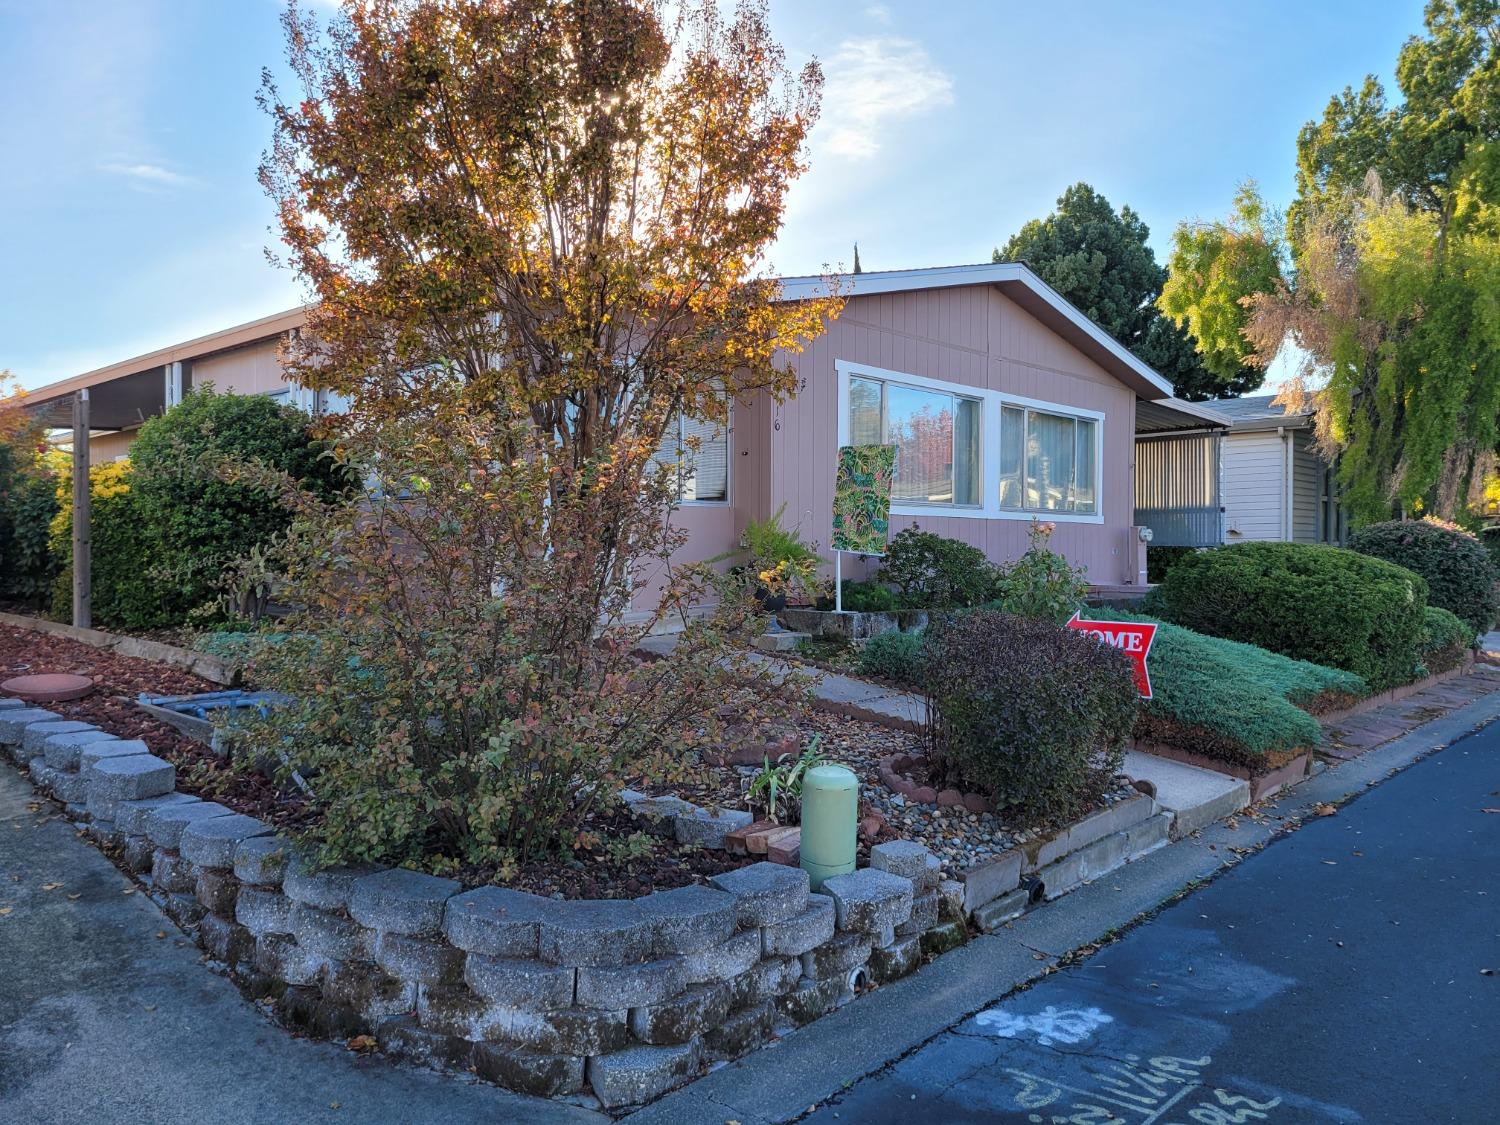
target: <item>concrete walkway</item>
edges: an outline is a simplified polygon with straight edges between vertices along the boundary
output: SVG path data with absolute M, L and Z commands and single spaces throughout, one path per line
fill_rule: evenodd
M 457 1076 L 397 1065 L 381 1055 L 358 1056 L 338 1045 L 295 1038 L 261 1014 L 229 981 L 209 970 L 196 947 L 98 851 L 45 803 L 38 804 L 26 779 L 7 765 L 0 769 L 0 1121 L 44 1125 L 110 1125 L 120 1121 L 157 1125 L 299 1125 L 314 1123 L 605 1123 L 603 1115 L 516 1095 Z

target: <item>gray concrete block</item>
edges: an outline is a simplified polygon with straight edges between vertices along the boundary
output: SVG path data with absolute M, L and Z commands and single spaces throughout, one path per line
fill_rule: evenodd
M 349 912 L 356 921 L 372 929 L 412 935 L 431 935 L 441 932 L 445 903 L 463 889 L 459 882 L 401 868 L 395 868 L 366 875 L 356 880 L 351 894 Z
M 154 888 L 169 894 L 193 894 L 196 886 L 196 876 L 190 863 L 174 852 L 159 848 L 153 853 L 151 871 L 151 881 Z
M 120 741 L 115 736 L 100 730 L 91 728 L 82 731 L 49 735 L 43 743 L 42 754 L 46 759 L 48 765 L 56 769 L 75 770 L 79 769 L 79 754 L 81 747 L 98 742 Z
M 705 1034 L 724 1020 L 729 1012 L 731 990 L 727 984 L 719 983 L 697 986 L 680 995 L 657 1004 L 632 1008 L 629 1019 L 631 1031 L 640 1041 L 653 1045 L 675 1045 L 685 1043 Z
M 941 880 L 937 886 L 939 917 L 941 921 L 961 921 L 968 916 L 965 904 L 965 886 L 960 880 Z
M 808 896 L 808 909 L 801 914 L 783 922 L 763 927 L 761 931 L 763 953 L 767 956 L 799 956 L 832 938 L 835 931 L 836 915 L 834 900 L 826 895 L 819 894 Z
M 1124 830 L 1156 814 L 1157 808 L 1153 799 L 1143 793 L 1123 800 L 1082 818 L 1058 832 L 1054 837 L 1029 850 L 1031 854 L 1025 867 L 1026 872 L 1035 871 L 1056 861 L 1066 855 L 1085 847 L 1105 837 Z
M 163 796 L 173 791 L 175 783 L 175 769 L 172 764 L 153 755 L 146 754 L 104 759 L 91 764 L 82 774 L 88 789 L 87 805 L 91 815 L 97 818 L 113 820 L 119 804 L 123 802 Z
M 198 927 L 199 943 L 212 959 L 223 963 L 233 968 L 252 962 L 256 947 L 255 938 L 244 927 L 224 918 L 208 913 L 200 921 Z
M 195 884 L 195 897 L 210 913 L 226 920 L 234 921 L 236 901 L 241 888 L 239 881 L 228 870 L 202 869 L 197 872 Z
M 423 985 L 451 985 L 463 981 L 465 954 L 443 940 L 406 935 L 388 931 L 380 934 L 375 943 L 375 963 L 389 975 L 401 980 Z
M 248 838 L 239 842 L 235 848 L 232 865 L 235 876 L 244 883 L 262 886 L 280 887 L 291 853 L 291 843 L 284 837 L 271 835 Z
M 735 897 L 729 893 L 700 885 L 693 885 L 668 891 L 655 893 L 636 900 L 636 905 L 653 926 L 655 951 L 660 955 L 682 954 L 721 944 L 733 935 L 735 928 Z
M 20 709 L 26 706 L 26 701 L 16 697 L 6 696 L 0 696 L 0 710 L 9 709 Z
M 200 799 L 185 793 L 175 791 L 164 795 L 135 800 L 122 800 L 116 808 L 115 817 L 117 827 L 128 836 L 148 836 L 149 817 L 157 810 L 177 806 L 200 804 Z
M 986 862 L 967 869 L 959 874 L 959 880 L 963 885 L 963 914 L 971 913 L 988 902 L 1016 888 L 1019 884 L 1025 857 L 1019 849 L 1012 849 Z
M 736 1009 L 777 999 L 795 988 L 802 975 L 800 958 L 786 957 L 774 957 L 762 960 L 745 973 L 730 982 L 732 997 L 730 1005 Z
M 355 882 L 360 878 L 375 871 L 373 866 L 355 866 L 327 867 L 316 871 L 305 857 L 290 856 L 282 881 L 283 891 L 295 901 L 323 910 L 348 910 Z
M 326 960 L 301 947 L 292 936 L 273 932 L 259 935 L 252 963 L 257 970 L 274 979 L 293 986 L 310 985 L 319 978 Z
M 470 953 L 466 955 L 462 971 L 464 980 L 476 996 L 507 1008 L 537 1010 L 565 1008 L 574 1002 L 576 969 L 543 964 L 535 961 L 491 957 L 486 955 Z
M 324 1000 L 356 1012 L 371 1024 L 377 1024 L 385 1019 L 404 1014 L 414 1007 L 416 999 L 416 985 L 390 976 L 373 963 L 362 961 L 332 962 L 325 968 L 322 980 Z
M 26 759 L 45 755 L 45 745 L 47 738 L 57 735 L 98 731 L 92 723 L 70 720 L 56 720 L 30 724 L 23 730 L 20 745 Z
M 571 900 L 556 903 L 538 920 L 538 953 L 545 962 L 571 966 L 611 966 L 647 960 L 654 952 L 656 925 L 630 900 Z
M 581 1007 L 604 1009 L 625 1009 L 659 1003 L 681 991 L 684 985 L 681 959 L 674 957 L 655 961 L 618 967 L 586 966 L 578 968 L 576 1002 Z
M 1036 877 L 1043 883 L 1045 898 L 1052 900 L 1084 882 L 1098 878 L 1134 858 L 1167 842 L 1172 820 L 1171 813 L 1159 813 L 1145 821 L 1139 822 L 1124 830 L 1095 841 L 1037 872 Z
M 467 1067 L 474 1045 L 458 1037 L 439 1033 L 423 1027 L 410 1014 L 383 1020 L 376 1030 L 376 1037 L 382 1053 L 395 1060 L 420 1066 L 458 1069 Z
M 1155 801 L 1161 809 L 1175 814 L 1171 838 L 1178 839 L 1238 812 L 1251 802 L 1249 781 L 1188 764 L 1135 751 L 1128 752 L 1122 770 L 1133 779 L 1149 781 L 1156 789 Z
M 807 873 L 800 869 L 767 862 L 761 862 L 711 877 L 711 884 L 736 896 L 736 922 L 741 928 L 758 927 L 780 923 L 801 914 L 807 909 L 809 882 Z
M 36 707 L 13 707 L 0 712 L 0 745 L 11 746 L 20 744 L 26 728 L 32 724 L 62 721 L 62 717 L 50 711 Z
M 258 937 L 271 933 L 278 934 L 292 934 L 292 915 L 294 903 L 278 891 L 250 886 L 242 886 L 236 902 L 236 920 Z
M 872 936 L 868 933 L 844 933 L 802 954 L 800 959 L 804 977 L 821 980 L 834 976 L 844 977 L 852 970 L 863 965 L 869 957 L 873 944 Z
M 128 871 L 137 874 L 145 874 L 150 872 L 155 849 L 148 837 L 141 835 L 125 836 L 123 847 L 123 861 Z
M 315 956 L 330 961 L 370 960 L 373 955 L 374 933 L 340 914 L 311 907 L 304 903 L 294 903 L 290 923 L 298 945 Z
M 116 739 L 98 741 L 85 744 L 79 747 L 78 770 L 86 774 L 89 767 L 106 758 L 150 754 L 150 748 L 144 740 L 122 740 Z
M 627 803 L 631 813 L 639 820 L 647 831 L 660 836 L 675 836 L 675 820 L 677 816 L 697 811 L 697 805 L 674 796 L 648 797 Z
M 917 894 L 913 899 L 911 915 L 907 921 L 895 926 L 895 936 L 904 937 L 916 935 L 937 924 L 939 913 L 939 899 L 936 890 Z
M 476 1075 L 514 1091 L 539 1097 L 557 1097 L 576 1093 L 584 1087 L 585 1060 L 581 1057 L 514 1050 L 488 1043 L 479 1043 L 472 1046 L 472 1065 Z
M 485 1024 L 493 1015 L 493 1007 L 490 1002 L 478 996 L 465 985 L 427 985 L 417 989 L 416 1013 L 419 1023 L 429 1031 L 466 1040 L 476 1040 L 483 1037 Z
M 703 1044 L 706 1052 L 719 1059 L 736 1058 L 761 1045 L 773 1029 L 774 1009 L 770 1003 L 760 1003 L 728 1016 L 709 1029 L 703 1037 Z
M 728 980 L 749 971 L 762 957 L 762 942 L 760 930 L 751 929 L 740 933 L 720 944 L 682 955 L 684 982 L 689 983 L 703 983 Z
M 691 812 L 678 814 L 674 819 L 674 834 L 680 844 L 719 850 L 725 848 L 725 836 L 730 832 L 753 823 L 753 816 L 749 811 L 718 808 L 714 809 L 696 809 Z
M 839 1004 L 846 994 L 847 984 L 843 977 L 832 976 L 821 980 L 800 980 L 796 987 L 776 1000 L 776 1009 L 797 1025 L 801 1026 L 826 1014 Z
M 587 1076 L 590 1088 L 608 1110 L 646 1102 L 695 1076 L 701 1061 L 700 1043 L 693 1042 L 679 1046 L 659 1047 L 646 1046 L 588 1059 Z
M 536 956 L 538 949 L 538 922 L 543 913 L 556 903 L 538 896 L 510 889 L 490 886 L 474 889 L 450 898 L 445 905 L 443 931 L 449 942 L 465 951 L 503 958 L 527 958 Z
M 270 825 L 252 817 L 237 814 L 225 817 L 214 817 L 195 820 L 184 826 L 178 845 L 180 855 L 201 867 L 229 869 L 233 866 L 235 849 L 241 841 L 254 837 L 273 834 L 274 830 Z
M 973 917 L 976 924 L 983 932 L 992 933 L 1000 928 L 1007 922 L 1015 919 L 1026 911 L 1031 901 L 1030 891 L 1026 888 L 1019 888 L 987 903 L 974 912 Z
M 926 847 L 913 841 L 897 840 L 872 846 L 870 850 L 870 867 L 920 883 L 926 879 L 929 861 L 934 858 Z
M 910 880 L 871 868 L 864 868 L 848 874 L 832 877 L 824 881 L 822 891 L 834 899 L 838 929 L 845 931 L 871 932 L 901 923 L 910 917 L 914 886 Z
M 52 794 L 56 799 L 66 804 L 77 804 L 87 800 L 87 782 L 85 778 L 76 773 L 50 767 L 42 757 L 36 757 L 30 760 L 29 770 L 33 784 Z
M 866 968 L 876 986 L 889 983 L 908 974 L 917 968 L 921 959 L 921 940 L 919 935 L 898 939 L 884 946 L 873 948 L 866 963 Z
M 497 1008 L 486 1013 L 479 1021 L 482 1039 L 536 1052 L 580 1056 L 598 1056 L 621 1050 L 631 1043 L 626 1010 L 613 1011 L 573 1008 L 542 1012 Z

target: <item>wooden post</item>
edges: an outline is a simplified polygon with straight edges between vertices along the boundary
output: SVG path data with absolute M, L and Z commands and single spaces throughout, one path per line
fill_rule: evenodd
M 91 558 L 89 462 L 90 458 L 89 435 L 89 392 L 87 388 L 77 391 L 73 406 L 73 517 L 72 521 L 73 545 L 73 626 L 91 629 Z

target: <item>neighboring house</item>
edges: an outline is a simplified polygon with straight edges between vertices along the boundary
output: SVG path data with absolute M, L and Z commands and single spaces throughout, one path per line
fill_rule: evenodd
M 1144 583 L 1144 547 L 1135 512 L 1135 464 L 1138 423 L 1157 439 L 1174 431 L 1192 435 L 1223 424 L 1212 409 L 1171 399 L 1171 386 L 1023 265 L 1006 263 L 847 275 L 839 281 L 847 302 L 841 316 L 800 355 L 789 357 L 799 376 L 797 395 L 778 407 L 763 395 L 733 403 L 728 431 L 682 419 L 672 436 L 699 436 L 703 449 L 683 473 L 683 501 L 674 518 L 690 533 L 681 561 L 716 557 L 735 545 L 749 520 L 767 517 L 785 505 L 784 520 L 826 550 L 830 539 L 836 451 L 841 443 L 892 442 L 900 446 L 891 533 L 912 525 L 974 543 L 994 560 L 1012 560 L 1024 552 L 1032 519 L 1055 523 L 1052 546 L 1087 571 L 1090 583 L 1107 586 Z M 283 335 L 300 329 L 305 316 L 295 309 L 35 390 L 27 403 L 63 426 L 74 391 L 90 390 L 93 461 L 123 454 L 141 422 L 207 381 L 221 390 L 280 395 L 314 412 L 328 405 L 286 381 L 275 356 Z M 783 299 L 798 300 L 823 293 L 825 278 L 783 278 Z M 872 566 L 847 559 L 846 575 L 857 576 Z
M 1315 452 L 1312 411 L 1289 411 L 1270 394 L 1215 402 L 1213 408 L 1230 417 L 1230 425 L 1222 439 L 1222 488 L 1226 542 L 1273 540 L 1309 543 L 1342 543 L 1348 533 L 1346 514 L 1338 499 L 1333 468 Z

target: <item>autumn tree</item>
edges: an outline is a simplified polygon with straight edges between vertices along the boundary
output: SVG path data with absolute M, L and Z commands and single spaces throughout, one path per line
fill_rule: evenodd
M 674 566 L 673 468 L 655 454 L 678 414 L 725 424 L 731 400 L 793 393 L 788 357 L 839 311 L 835 300 L 782 303 L 764 264 L 818 111 L 822 77 L 815 63 L 793 73 L 768 30 L 764 3 L 745 0 L 726 16 L 712 0 L 671 5 L 650 0 L 350 0 L 325 31 L 293 4 L 284 18 L 290 63 L 302 90 L 285 98 L 267 75 L 262 100 L 276 128 L 260 177 L 276 202 L 288 261 L 308 283 L 315 304 L 288 361 L 297 381 L 350 396 L 339 455 L 358 463 L 376 495 L 358 514 L 320 513 L 306 496 L 288 548 L 290 592 L 306 609 L 297 625 L 317 639 L 282 646 L 263 665 L 289 687 L 302 675 L 301 702 L 261 736 L 321 773 L 322 841 L 332 854 L 491 860 L 578 842 L 587 814 L 676 739 L 710 734 L 736 671 L 721 642 L 743 622 L 735 605 L 689 626 L 676 650 L 659 664 L 641 665 L 630 653 L 662 616 L 710 599 L 706 574 Z M 642 583 L 665 574 L 660 597 Z
M 55 471 L 45 462 L 45 429 L 35 416 L 24 408 L 25 394 L 9 370 L 0 370 L 0 597 L 38 607 L 45 602 L 57 565 L 48 548 L 48 528 L 58 506 Z
M 1170 381 L 1179 397 L 1202 399 L 1239 393 L 1258 385 L 1258 373 L 1248 368 L 1231 372 L 1228 378 L 1208 369 L 1198 355 L 1191 337 L 1161 315 L 1155 304 L 1166 275 L 1148 244 L 1149 228 L 1128 204 L 1117 210 L 1089 184 L 1081 182 L 1068 187 L 1058 199 L 1055 211 L 1044 219 L 1032 219 L 992 254 L 993 261 L 1022 261 L 1105 330 Z

